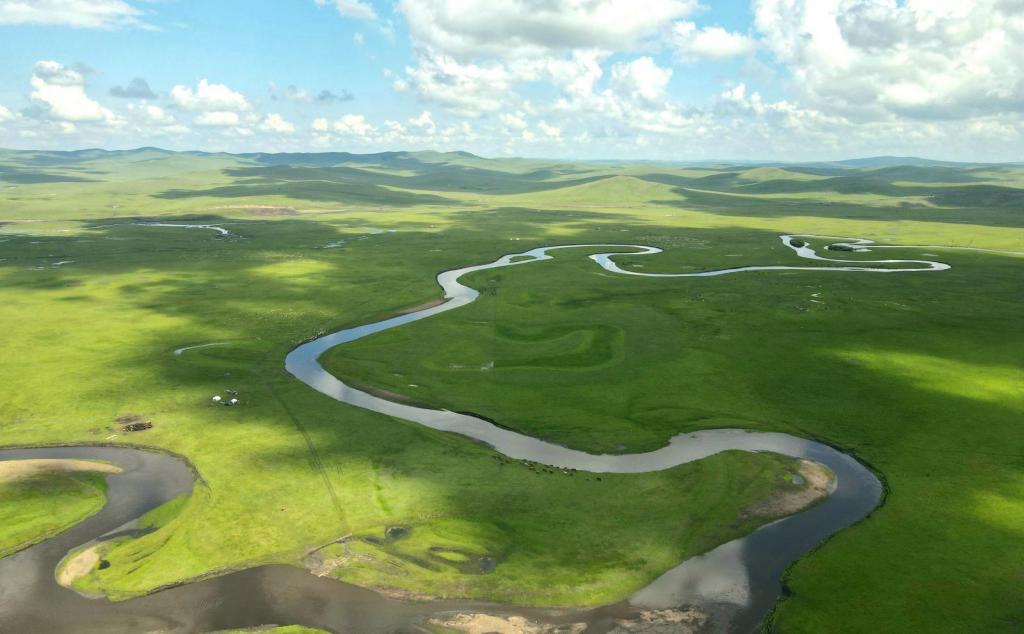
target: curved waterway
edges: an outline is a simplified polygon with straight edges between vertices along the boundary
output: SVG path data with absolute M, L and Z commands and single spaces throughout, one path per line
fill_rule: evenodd
M 301 569 L 284 565 L 262 566 L 178 586 L 120 603 L 84 597 L 55 583 L 54 570 L 67 553 L 76 547 L 132 529 L 138 516 L 177 496 L 191 493 L 194 474 L 184 461 L 165 454 L 118 447 L 72 447 L 0 450 L 0 460 L 35 458 L 71 458 L 105 460 L 122 467 L 123 473 L 108 475 L 108 503 L 99 513 L 57 536 L 0 560 L 0 632 L 198 632 L 263 625 L 296 623 L 341 632 L 422 632 L 416 625 L 429 615 L 475 611 L 522 616 L 552 623 L 588 623 L 588 632 L 608 632 L 614 618 L 634 616 L 639 609 L 695 606 L 714 613 L 719 629 L 737 632 L 754 631 L 780 596 L 783 570 L 831 535 L 866 516 L 881 501 L 882 483 L 862 464 L 828 445 L 782 433 L 719 429 L 676 435 L 661 449 L 636 455 L 592 454 L 557 445 L 502 428 L 474 416 L 392 402 L 348 386 L 321 367 L 317 359 L 330 348 L 469 304 L 480 294 L 458 281 L 463 275 L 481 270 L 526 264 L 551 259 L 550 251 L 561 249 L 602 250 L 588 256 L 607 272 L 648 277 L 707 277 L 744 272 L 790 270 L 810 271 L 907 272 L 942 271 L 947 264 L 925 260 L 846 260 L 819 255 L 806 241 L 824 239 L 864 252 L 877 245 L 868 240 L 807 235 L 780 237 L 798 257 L 822 263 L 815 266 L 748 266 L 691 273 L 642 273 L 621 268 L 613 261 L 616 255 L 654 255 L 662 250 L 646 245 L 560 245 L 506 255 L 490 263 L 443 272 L 436 277 L 445 295 L 443 304 L 330 334 L 300 345 L 286 357 L 286 371 L 316 390 L 345 403 L 481 441 L 509 457 L 593 472 L 639 473 L 665 469 L 729 450 L 770 451 L 826 464 L 836 475 L 834 491 L 822 504 L 770 524 L 671 569 L 626 601 L 594 610 L 541 610 L 471 601 L 402 602 L 335 580 L 318 578 Z

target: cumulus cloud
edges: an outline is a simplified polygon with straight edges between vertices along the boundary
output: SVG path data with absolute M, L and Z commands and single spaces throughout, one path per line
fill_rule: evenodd
M 490 55 L 513 57 L 535 54 L 542 51 L 562 51 L 578 49 L 622 50 L 634 47 L 641 41 L 656 34 L 673 20 L 693 13 L 698 6 L 697 0 L 646 0 L 640 8 L 634 0 L 508 0 L 501 2 L 486 0 L 399 0 L 398 7 L 405 17 L 415 43 L 461 59 Z
M 317 147 L 328 147 L 335 143 L 342 143 L 350 147 L 376 148 L 383 147 L 412 147 L 436 149 L 448 147 L 459 148 L 480 138 L 478 129 L 467 122 L 443 125 L 435 120 L 431 112 L 426 110 L 403 121 L 387 120 L 378 125 L 371 124 L 363 114 L 347 114 L 332 121 L 321 116 L 312 122 L 313 137 L 311 142 Z
M 140 19 L 142 12 L 124 0 L 0 0 L 0 25 L 26 24 L 59 25 L 80 28 L 95 28 L 106 29 L 129 26 L 146 26 Z
M 152 99 L 157 96 L 151 89 L 147 81 L 137 76 L 124 86 L 115 86 L 110 89 L 109 94 L 114 97 L 123 98 L 146 99 Z
M 437 127 L 429 111 L 423 111 L 419 116 L 409 119 L 408 123 L 415 128 L 424 132 L 432 133 Z
M 934 0 L 908 0 L 899 3 L 889 0 L 754 0 L 755 24 L 770 52 L 791 71 L 796 85 L 811 102 L 866 119 L 895 115 L 915 119 L 942 119 L 1024 111 L 1024 11 L 1019 0 L 978 0 L 974 2 L 941 2 Z
M 175 119 L 163 109 L 154 105 L 146 105 L 143 110 L 143 111 L 150 121 L 161 124 L 169 125 L 175 123 Z
M 340 15 L 352 18 L 366 20 L 373 20 L 377 19 L 377 15 L 373 7 L 367 2 L 363 0 L 315 0 L 317 5 L 322 6 L 333 4 Z
M 514 83 L 520 79 L 514 71 L 499 63 L 476 64 L 472 63 L 462 63 L 451 57 L 443 55 L 426 55 L 420 59 L 420 63 L 414 67 L 407 67 L 405 78 L 397 79 L 394 84 L 395 88 L 401 91 L 409 89 L 415 90 L 423 99 L 440 104 L 450 110 L 466 116 L 476 116 L 501 109 L 506 103 Z
M 16 116 L 6 107 L 0 104 L 0 123 L 1 123 L 13 120 Z
M 695 23 L 688 21 L 682 21 L 674 24 L 672 43 L 679 57 L 684 60 L 693 60 L 705 58 L 718 59 L 733 57 L 750 54 L 756 49 L 757 45 L 754 39 L 743 34 L 730 32 L 718 26 L 700 28 Z
M 696 0 L 649 0 L 640 11 L 633 0 L 512 0 L 498 4 L 484 0 L 400 0 L 398 6 L 409 26 L 417 61 L 393 82 L 396 89 L 414 91 L 422 100 L 435 103 L 456 114 L 475 117 L 523 105 L 516 91 L 519 85 L 532 82 L 548 82 L 567 95 L 588 95 L 604 74 L 602 64 L 612 53 L 657 46 L 660 39 L 676 20 L 692 14 L 699 6 Z
M 279 114 L 273 113 L 267 115 L 260 124 L 260 129 L 281 134 L 292 134 L 295 130 L 295 125 L 286 120 Z
M 304 89 L 294 85 L 290 85 L 283 89 L 278 89 L 274 83 L 270 83 L 270 87 L 271 99 L 276 100 L 281 99 L 297 103 L 307 103 L 328 104 L 339 103 L 352 100 L 354 98 L 352 94 L 346 90 L 336 93 L 328 89 L 322 89 L 315 95 Z
M 30 82 L 33 89 L 30 96 L 34 106 L 42 113 L 54 119 L 70 122 L 101 121 L 112 123 L 117 119 L 112 112 L 89 97 L 85 91 L 86 83 L 83 74 L 77 70 L 62 65 L 55 61 L 40 61 L 35 64 Z
M 610 86 L 613 90 L 622 94 L 633 100 L 653 104 L 666 99 L 665 91 L 672 74 L 672 70 L 660 67 L 649 57 L 642 57 L 627 63 L 614 64 L 611 70 Z
M 551 139 L 560 139 L 562 133 L 559 127 L 549 124 L 544 121 L 538 121 L 537 127 L 541 134 Z
M 200 112 L 245 112 L 250 110 L 251 106 L 246 98 L 242 94 L 232 90 L 224 84 L 210 84 L 207 79 L 201 79 L 194 91 L 190 86 L 180 85 L 175 85 L 170 92 L 171 99 L 176 106 L 187 111 Z
M 513 113 L 502 113 L 499 115 L 499 119 L 504 126 L 513 131 L 521 131 L 527 128 L 527 124 L 524 113 L 520 111 Z
M 197 125 L 217 127 L 234 126 L 239 124 L 240 118 L 238 112 L 228 111 L 207 111 L 199 114 L 194 120 Z
M 126 124 L 121 132 L 135 139 L 147 136 L 172 134 L 179 135 L 191 133 L 191 128 L 177 121 L 172 113 L 156 105 L 144 103 L 129 103 L 123 112 L 126 117 Z
M 314 121 L 313 126 L 314 130 L 321 131 L 329 131 L 346 136 L 357 137 L 367 137 L 377 129 L 374 126 L 367 122 L 365 116 L 360 114 L 346 114 L 330 123 L 325 118 L 319 118 Z

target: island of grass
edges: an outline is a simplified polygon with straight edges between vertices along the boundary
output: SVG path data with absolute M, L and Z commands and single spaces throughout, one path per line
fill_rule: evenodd
M 106 504 L 106 489 L 105 474 L 120 471 L 115 467 L 100 462 L 72 460 L 0 460 L 0 506 L 3 510 L 3 520 L 0 524 L 0 558 L 16 552 L 61 532 L 99 511 Z

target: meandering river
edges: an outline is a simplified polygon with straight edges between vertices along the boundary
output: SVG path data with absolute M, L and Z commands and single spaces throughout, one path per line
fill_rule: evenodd
M 882 485 L 869 470 L 851 457 L 825 444 L 781 433 L 720 429 L 677 435 L 659 450 L 637 454 L 591 454 L 532 438 L 469 415 L 393 402 L 353 388 L 327 372 L 317 360 L 330 348 L 467 305 L 480 295 L 458 279 L 475 271 L 526 264 L 551 259 L 550 251 L 565 249 L 603 251 L 588 256 L 607 272 L 645 277 L 706 277 L 759 271 L 870 272 L 882 273 L 943 271 L 949 265 L 927 260 L 846 260 L 823 256 L 805 241 L 825 239 L 863 253 L 873 246 L 868 240 L 807 235 L 783 235 L 781 241 L 799 257 L 822 264 L 748 266 L 691 273 L 643 273 L 620 267 L 613 259 L 618 255 L 654 255 L 662 250 L 646 245 L 559 245 L 506 255 L 492 262 L 439 273 L 437 280 L 445 295 L 443 304 L 326 335 L 296 347 L 284 360 L 287 371 L 312 388 L 345 403 L 486 443 L 508 457 L 592 472 L 638 473 L 665 469 L 728 450 L 769 451 L 824 463 L 836 474 L 835 490 L 824 502 L 680 564 L 624 602 L 596 610 L 533 610 L 473 601 L 410 603 L 385 598 L 373 592 L 330 579 L 321 579 L 293 566 L 263 566 L 166 589 L 147 596 L 118 603 L 83 597 L 54 583 L 54 569 L 66 554 L 78 546 L 130 528 L 132 520 L 174 497 L 191 492 L 194 474 L 185 462 L 169 455 L 126 448 L 102 447 L 64 447 L 0 451 L 0 460 L 31 458 L 78 458 L 107 460 L 123 468 L 123 473 L 108 476 L 108 503 L 101 512 L 59 535 L 0 561 L 0 632 L 136 632 L 147 631 L 200 632 L 275 623 L 295 623 L 342 632 L 412 632 L 425 616 L 454 611 L 477 611 L 522 615 L 551 622 L 590 623 L 592 632 L 606 632 L 610 617 L 632 614 L 639 608 L 695 605 L 716 614 L 718 625 L 735 632 L 754 631 L 780 595 L 782 574 L 789 565 L 836 532 L 865 517 L 881 501 Z

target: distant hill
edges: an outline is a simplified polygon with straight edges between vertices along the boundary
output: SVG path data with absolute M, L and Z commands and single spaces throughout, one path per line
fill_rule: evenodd
M 994 165 L 995 163 L 962 162 L 935 160 L 909 156 L 876 156 L 823 163 L 824 165 L 843 166 L 855 168 L 871 168 L 901 166 L 930 167 L 967 167 L 987 165 Z
M 810 169 L 871 169 L 901 167 L 931 168 L 936 167 L 964 168 L 1002 166 L 1024 166 L 1024 162 L 1009 163 L 961 162 L 929 159 L 911 156 L 880 156 L 828 161 L 702 160 L 698 161 L 648 160 L 621 160 L 531 159 L 504 157 L 500 159 L 491 159 L 463 151 L 440 152 L 431 150 L 415 151 L 390 151 L 371 153 L 331 152 L 233 153 L 193 151 L 173 151 L 149 146 L 124 150 L 107 150 L 96 148 L 64 151 L 32 150 L 7 150 L 0 148 L 0 159 L 17 157 L 18 161 L 38 165 L 67 165 L 86 161 L 119 158 L 142 160 L 171 156 L 215 156 L 234 157 L 267 165 L 291 165 L 325 167 L 347 164 L 380 166 L 392 168 L 419 166 L 430 164 L 488 165 L 502 163 L 510 166 L 517 165 L 520 169 L 540 165 L 600 165 L 611 166 L 636 165 L 654 165 L 711 169 L 716 171 L 746 169 L 750 167 L 796 167 Z

